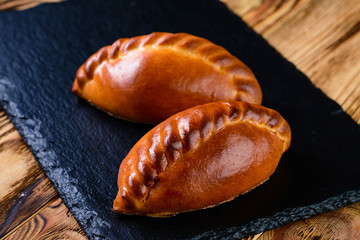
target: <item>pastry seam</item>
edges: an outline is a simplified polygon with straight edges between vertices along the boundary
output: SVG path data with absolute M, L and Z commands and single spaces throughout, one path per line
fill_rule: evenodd
M 287 124 L 280 116 L 275 110 L 274 113 L 276 114 L 269 114 L 269 112 L 265 110 L 263 113 L 259 113 L 255 112 L 258 119 L 250 118 L 246 119 L 246 114 L 256 108 L 251 107 L 247 108 L 244 104 L 237 105 L 238 114 L 232 119 L 231 113 L 227 111 L 225 105 L 232 107 L 233 105 L 226 103 L 222 102 L 220 107 L 218 109 L 224 113 L 218 118 L 222 118 L 224 120 L 220 127 L 216 127 L 214 120 L 206 122 L 211 124 L 211 128 L 205 136 L 200 136 L 195 142 L 194 146 L 189 146 L 189 149 L 184 149 L 184 144 L 180 135 L 180 131 L 178 123 L 176 124 L 177 128 L 175 133 L 174 128 L 171 132 L 171 136 L 172 135 L 176 134 L 181 143 L 181 147 L 175 150 L 181 154 L 177 157 L 180 158 L 185 154 L 189 152 L 194 151 L 198 148 L 200 142 L 205 142 L 212 136 L 223 129 L 230 125 L 234 125 L 240 123 L 248 123 L 256 127 L 265 129 L 271 132 L 277 136 L 283 143 L 283 152 L 285 152 L 289 144 L 286 138 L 283 137 L 279 130 Z M 166 167 L 160 171 L 157 170 L 155 166 L 157 160 L 150 156 L 148 149 L 146 149 L 144 153 L 146 157 L 146 162 L 152 167 L 156 174 L 154 181 L 163 171 L 164 173 L 171 162 L 176 162 L 177 159 L 169 159 L 165 145 L 165 140 L 163 136 L 159 142 L 162 147 L 160 150 L 155 150 L 157 155 L 166 154 Z M 147 190 L 146 191 L 141 199 L 142 202 L 146 201 L 155 185 L 151 186 L 144 184 Z M 267 122 L 271 122 L 273 120 L 277 121 L 276 122 L 273 127 L 268 126 Z M 174 121 L 178 122 L 180 118 Z M 158 130 L 162 130 L 159 129 L 164 127 L 161 126 Z M 140 161 L 139 158 L 137 165 Z M 264 118 L 268 118 L 265 121 Z M 142 176 L 144 174 L 140 172 Z
M 152 47 L 153 48 L 163 49 L 165 48 L 178 50 L 182 53 L 193 57 L 195 56 L 205 60 L 205 61 L 214 66 L 221 73 L 226 73 L 232 76 L 231 83 L 235 86 L 236 98 L 240 98 L 241 95 L 252 98 L 246 87 L 249 86 L 254 89 L 261 90 L 253 73 L 242 61 L 238 59 L 222 47 L 215 44 L 203 38 L 198 37 L 182 33 L 175 34 L 165 33 L 157 33 L 131 38 L 123 38 L 118 40 L 112 44 L 104 47 L 90 57 L 80 69 L 79 72 L 82 71 L 86 74 L 77 74 L 77 79 L 81 75 L 87 79 L 82 79 L 83 83 L 82 89 L 87 83 L 92 81 L 94 74 L 98 68 L 105 61 L 116 61 L 118 60 L 127 53 L 137 49 Z M 237 74 L 232 71 L 239 71 L 244 74 Z M 190 49 L 193 42 L 196 46 Z M 204 53 L 210 52 L 209 57 Z M 166 44 L 168 42 L 172 43 L 173 45 Z M 236 83 L 239 78 L 240 82 Z

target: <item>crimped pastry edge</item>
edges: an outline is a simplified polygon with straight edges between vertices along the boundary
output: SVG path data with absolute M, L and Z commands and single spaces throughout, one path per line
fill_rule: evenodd
M 262 99 L 262 95 L 260 87 L 253 73 L 245 64 L 222 47 L 213 43 L 206 39 L 185 33 L 174 33 L 156 32 L 146 35 L 129 38 L 122 38 L 116 41 L 111 45 L 103 47 L 97 52 L 87 59 L 85 63 L 77 71 L 75 80 L 72 89 L 74 94 L 81 96 L 83 87 L 92 80 L 97 67 L 101 65 L 105 61 L 117 61 L 124 55 L 129 52 L 136 49 L 148 47 L 159 48 L 167 48 L 176 49 L 191 55 L 197 55 L 218 67 L 218 71 L 225 71 L 232 75 L 232 82 L 236 89 L 236 100 L 245 100 L 242 98 L 254 99 L 253 103 L 261 104 Z M 258 93 L 252 96 L 251 91 Z
M 222 121 L 222 125 L 212 129 L 215 131 L 209 131 L 207 135 L 203 138 L 205 141 L 218 131 L 229 125 L 246 122 L 260 128 L 264 128 L 276 135 L 283 143 L 283 153 L 287 150 L 290 144 L 291 138 L 291 132 L 290 127 L 286 121 L 277 111 L 255 104 L 251 104 L 244 102 L 230 102 L 220 101 L 197 106 L 176 114 L 155 127 L 144 136 L 134 147 L 133 150 L 140 141 L 141 145 L 147 139 L 153 139 L 149 136 L 155 134 L 167 125 L 169 125 L 173 122 L 180 122 L 182 116 L 187 116 L 186 112 L 194 111 L 213 107 L 215 106 L 223 112 L 218 115 L 219 118 L 225 114 L 225 121 Z M 149 176 L 145 176 L 144 173 L 156 173 L 152 177 L 151 181 L 156 181 L 157 176 L 166 170 L 166 168 L 159 171 L 157 166 L 159 165 L 156 161 L 161 158 L 156 157 L 152 158 L 148 151 L 140 153 L 137 154 L 145 154 L 147 162 L 142 165 L 147 166 L 147 169 L 139 170 L 140 159 L 137 156 L 136 161 L 138 173 L 141 175 L 138 184 L 143 184 L 146 188 L 146 190 L 140 198 L 136 196 L 127 196 L 128 200 L 133 201 L 135 205 L 146 201 L 155 185 L 149 186 L 144 183 L 144 179 L 149 179 Z M 180 151 L 180 155 L 178 159 L 183 155 L 190 151 L 196 151 L 197 145 L 195 146 L 191 146 L 184 151 Z M 156 218 L 163 214 L 165 218 L 169 213 L 156 213 L 154 214 L 143 214 L 146 215 L 152 215 Z M 163 144 L 164 146 L 164 139 L 155 142 Z M 223 201 L 226 202 L 232 200 L 233 198 Z M 122 211 L 113 210 L 117 213 Z M 240 111 L 233 111 L 234 108 Z M 181 131 L 171 131 L 178 133 Z M 193 210 L 187 210 L 181 212 L 191 211 Z M 156 154 L 162 154 L 160 151 Z M 169 166 L 168 162 L 165 166 Z M 217 111 L 212 111 L 216 114 Z M 142 213 L 135 213 L 140 215 Z M 198 143 L 200 141 L 194 141 Z M 213 205 L 218 205 L 219 203 Z

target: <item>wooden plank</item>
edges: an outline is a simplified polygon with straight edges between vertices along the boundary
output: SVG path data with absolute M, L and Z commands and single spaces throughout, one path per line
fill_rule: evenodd
M 64 0 L 0 0 L 0 11 L 7 10 L 24 10 L 33 7 L 37 6 L 44 3 L 49 3 L 60 2 Z
M 25 144 L 2 110 L 0 113 L 0 198 L 0 237 L 5 234 L 56 196 L 56 192 L 52 189 L 51 185 L 37 164 L 35 160 Z
M 281 228 L 275 229 L 273 235 L 272 240 L 285 239 L 317 239 L 360 239 L 360 204 L 357 203 L 352 205 L 345 208 L 340 209 L 336 211 L 326 213 L 307 219 L 289 224 Z M 294 238 L 295 235 L 298 238 Z
M 360 44 L 360 2 L 356 0 L 331 1 L 325 0 L 262 0 L 249 1 L 245 0 L 223 0 L 231 9 L 240 16 L 272 45 L 309 77 L 314 84 L 321 89 L 331 98 L 336 101 L 360 124 L 360 51 L 358 51 Z M 289 239 L 293 240 L 318 239 L 337 239 L 341 240 L 354 239 L 360 239 L 360 202 L 341 209 L 316 216 L 305 220 L 301 220 L 270 231 L 246 238 L 242 240 L 268 240 Z
M 354 120 L 360 123 L 360 53 L 358 49 L 360 44 L 360 2 L 356 0 L 260 0 L 251 1 L 245 0 L 223 0 L 234 12 L 240 16 L 272 45 L 311 79 L 314 84 L 327 94 L 331 98 L 337 101 Z
M 347 112 L 360 123 L 360 78 L 359 65 L 360 53 L 357 49 L 359 45 L 360 13 L 360 5 L 358 0 L 329 1 L 318 0 L 224 0 L 233 11 L 242 16 L 245 21 L 269 41 L 272 45 L 301 70 L 310 77 L 313 82 L 332 98 L 342 105 Z M 2 235 L 10 239 L 33 238 L 42 239 L 47 237 L 54 238 L 61 238 L 62 229 L 70 229 L 69 235 L 62 235 L 63 238 L 78 239 L 83 239 L 84 235 L 78 226 L 74 218 L 70 215 L 63 215 L 67 211 L 65 206 L 55 207 L 56 211 L 49 205 L 53 200 L 40 200 L 50 184 L 36 169 L 33 164 L 18 163 L 10 166 L 21 172 L 11 175 L 15 180 L 7 180 L 0 178 L 0 231 L 6 228 Z M 301 220 L 283 227 L 245 238 L 253 239 L 359 239 L 360 223 L 359 216 L 360 202 L 342 209 L 323 214 L 306 220 Z M 13 152 L 0 151 L 0 173 L 2 177 L 2 158 L 4 162 L 19 161 L 9 159 L 23 158 L 24 162 L 33 161 L 37 165 L 31 155 L 31 160 L 24 155 L 18 143 L 22 139 L 0 110 L 0 146 L 6 146 L 11 148 Z M 20 197 L 27 190 L 31 193 L 26 206 L 37 206 L 28 213 L 23 210 L 13 211 L 12 221 L 6 221 L 6 213 L 19 201 Z M 23 9 L 47 1 L 19 0 L 0 0 L 0 7 Z M 12 197 L 6 200 L 3 193 L 6 186 L 14 188 L 9 193 Z M 42 219 L 47 219 L 45 223 L 39 224 Z M 57 194 L 53 188 L 49 188 L 52 193 Z M 17 178 L 24 175 L 33 177 Z M 33 234 L 23 235 L 29 232 Z
M 43 209 L 38 213 L 27 221 L 22 224 L 19 228 L 7 235 L 4 239 L 9 240 L 28 239 L 26 240 L 45 239 L 77 239 L 81 240 L 88 239 L 78 226 L 75 220 L 64 204 L 63 204 L 61 198 L 57 198 L 49 204 Z
M 26 222 L 35 217 L 37 212 L 46 206 L 57 197 L 57 193 L 38 165 L 36 161 L 16 130 L 4 113 L 0 108 L 0 199 L 0 239 L 6 236 L 13 231 Z M 67 226 L 72 226 L 73 229 L 80 229 L 74 218 L 70 217 L 67 219 L 56 219 Z
M 321 88 L 329 97 L 335 100 L 360 124 L 360 51 L 353 51 L 358 48 L 360 37 L 360 6 L 357 0 L 345 0 L 341 1 L 327 0 L 223 0 L 228 6 L 274 46 L 279 51 L 309 77 L 317 87 Z M 0 10 L 12 9 L 21 10 L 36 6 L 46 2 L 59 2 L 63 0 L 0 0 Z
M 244 240 L 299 240 L 330 239 L 339 240 L 360 239 L 360 203 L 355 203 L 344 208 L 321 214 L 320 215 L 288 224 L 282 227 L 259 234 L 242 239 Z
M 0 108 L 0 145 L 9 140 L 14 139 L 21 140 L 21 138 L 20 136 L 12 125 L 13 124 L 9 124 L 10 122 L 10 121 L 7 117 L 4 111 L 1 110 L 1 106 Z

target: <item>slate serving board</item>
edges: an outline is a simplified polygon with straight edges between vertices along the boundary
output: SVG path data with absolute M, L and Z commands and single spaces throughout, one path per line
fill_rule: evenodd
M 231 238 L 239 238 L 322 212 L 335 209 L 360 200 L 360 130 L 358 125 L 334 102 L 313 86 L 308 79 L 222 4 L 216 0 L 153 1 L 139 0 L 129 1 L 71 0 L 60 4 L 46 5 L 21 12 L 4 12 L 0 14 L 0 102 L 62 198 L 90 239 L 130 239 Z M 152 126 L 131 123 L 111 117 L 72 95 L 71 88 L 77 68 L 93 53 L 103 46 L 110 44 L 119 38 L 147 34 L 155 31 L 185 32 L 206 38 L 224 47 L 247 64 L 254 72 L 262 88 L 264 96 L 263 105 L 278 110 L 288 121 L 292 129 L 293 139 L 290 149 L 283 157 L 277 170 L 268 182 L 249 193 L 216 208 L 181 214 L 173 218 L 163 219 L 119 215 L 110 211 L 117 191 L 116 179 L 119 165 L 130 149 Z

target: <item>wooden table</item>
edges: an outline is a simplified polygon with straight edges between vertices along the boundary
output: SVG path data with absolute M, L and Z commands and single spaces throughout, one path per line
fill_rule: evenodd
M 337 101 L 354 120 L 360 124 L 360 0 L 223 0 L 233 11 L 244 19 L 253 29 L 264 37 L 273 46 L 310 78 L 315 85 L 321 89 L 331 98 Z M 85 235 L 61 200 L 49 181 L 40 168 L 27 147 L 2 110 L 0 108 L 0 239 L 86 239 Z M 276 239 L 360 239 L 360 202 L 344 208 L 292 223 L 285 226 L 246 238 L 255 240 Z M 9 9 L 22 9 L 34 6 L 42 2 L 54 2 L 60 0 L 0 0 L 0 10 Z

